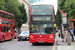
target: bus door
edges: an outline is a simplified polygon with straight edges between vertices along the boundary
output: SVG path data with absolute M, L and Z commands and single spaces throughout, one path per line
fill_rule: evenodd
M 13 37 L 14 39 L 15 37 L 15 27 L 13 26 L 10 27 L 11 33 L 11 34 Z
M 12 28 L 13 38 L 15 38 L 15 27 L 13 26 Z

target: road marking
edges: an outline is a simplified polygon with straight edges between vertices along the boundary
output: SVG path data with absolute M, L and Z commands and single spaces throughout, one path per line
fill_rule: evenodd
M 55 41 L 52 49 L 53 50 L 55 50 L 55 47 L 56 43 Z

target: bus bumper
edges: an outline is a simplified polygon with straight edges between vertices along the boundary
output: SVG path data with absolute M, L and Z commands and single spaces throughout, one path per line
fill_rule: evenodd
M 0 41 L 2 41 L 2 37 L 0 35 Z
M 32 41 L 28 41 L 31 43 L 54 43 L 54 40 L 44 41 L 38 41 L 34 40 Z

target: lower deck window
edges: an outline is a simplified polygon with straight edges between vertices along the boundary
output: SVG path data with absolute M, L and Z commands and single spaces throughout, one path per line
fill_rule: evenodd
M 10 28 L 6 26 L 1 26 L 1 32 L 9 32 Z

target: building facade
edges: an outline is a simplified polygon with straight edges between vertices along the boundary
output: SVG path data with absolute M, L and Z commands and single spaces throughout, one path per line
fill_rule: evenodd
M 28 0 L 29 3 L 32 4 L 36 3 L 40 3 L 40 0 Z

